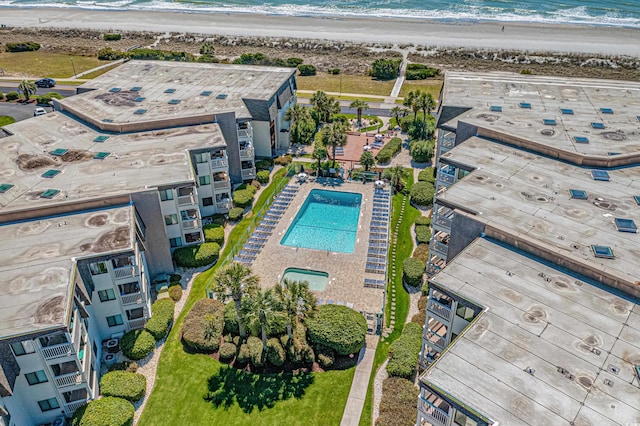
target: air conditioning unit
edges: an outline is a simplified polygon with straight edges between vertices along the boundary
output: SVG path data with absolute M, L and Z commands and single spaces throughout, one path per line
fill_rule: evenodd
M 105 366 L 110 366 L 116 363 L 116 359 L 117 361 L 115 354 L 107 353 L 109 354 L 105 354 L 104 359 L 103 357 Z
M 65 426 L 66 422 L 65 418 L 63 417 L 58 417 L 52 422 L 52 426 Z
M 109 340 L 108 340 L 105 345 L 106 351 L 112 353 L 118 352 L 119 348 L 119 339 L 117 338 L 113 338 Z

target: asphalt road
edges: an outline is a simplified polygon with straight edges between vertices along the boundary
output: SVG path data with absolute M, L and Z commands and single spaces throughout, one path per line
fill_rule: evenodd
M 371 115 L 389 117 L 390 115 L 390 110 L 386 108 L 381 108 L 373 107 L 363 111 L 363 115 Z M 350 108 L 347 106 L 341 106 L 341 113 L 350 114 L 356 114 L 358 110 Z M 307 107 L 311 107 L 310 103 L 304 101 L 300 102 L 300 104 Z M 369 105 L 375 105 L 375 103 L 369 102 Z
M 56 92 L 60 94 L 65 97 L 71 96 L 76 94 L 76 90 L 74 86 L 58 86 L 51 88 L 37 88 L 36 95 L 43 95 L 50 92 Z M 17 87 L 20 83 L 2 82 L 0 88 L 0 92 L 5 93 L 13 91 L 17 91 Z
M 36 104 L 31 104 L 25 105 L 21 104 L 9 103 L 0 102 L 0 116 L 9 116 L 13 117 L 17 121 L 21 121 L 33 117 L 33 112 Z M 51 108 L 44 108 L 49 112 L 53 109 Z

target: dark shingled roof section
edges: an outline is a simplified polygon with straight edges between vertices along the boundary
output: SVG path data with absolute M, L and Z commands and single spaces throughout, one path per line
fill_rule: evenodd
M 244 102 L 250 114 L 252 119 L 258 121 L 270 121 L 269 111 L 268 106 L 268 102 L 263 100 L 249 99 L 243 99 Z
M 20 369 L 13 355 L 8 343 L 0 343 L 0 397 L 7 397 L 12 395 L 16 379 L 20 373 Z
M 286 103 L 292 96 L 292 92 L 289 85 L 282 85 L 280 89 L 278 95 L 278 108 L 282 108 Z

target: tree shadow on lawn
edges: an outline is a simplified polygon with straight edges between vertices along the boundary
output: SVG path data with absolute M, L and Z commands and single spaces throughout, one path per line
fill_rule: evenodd
M 277 402 L 293 398 L 299 399 L 304 396 L 305 391 L 314 381 L 313 374 L 307 372 L 271 374 L 261 374 L 253 373 L 226 366 L 222 366 L 217 374 L 211 376 L 208 380 L 208 386 L 209 392 L 204 396 L 204 400 L 211 403 L 217 408 L 222 407 L 226 410 L 236 402 L 244 413 L 250 413 L 256 408 L 261 411 L 266 408 L 272 408 Z

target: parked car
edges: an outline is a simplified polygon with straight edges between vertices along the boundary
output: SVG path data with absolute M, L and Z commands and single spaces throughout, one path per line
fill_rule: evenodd
M 33 114 L 34 116 L 38 116 L 47 114 L 46 110 L 44 108 L 38 107 L 36 109 L 35 107 Z
M 48 78 L 45 78 L 35 81 L 36 86 L 46 88 L 55 87 L 56 83 L 54 79 Z

